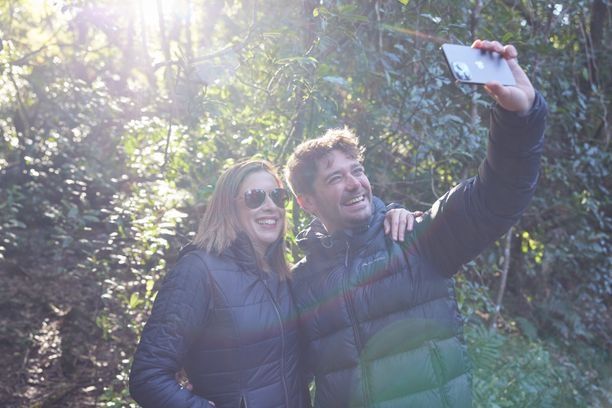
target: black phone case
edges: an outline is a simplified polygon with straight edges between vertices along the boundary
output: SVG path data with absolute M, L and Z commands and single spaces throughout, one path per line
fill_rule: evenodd
M 473 84 L 484 84 L 494 80 L 499 82 L 504 85 L 512 86 L 517 85 L 506 60 L 500 54 L 492 52 L 485 51 L 467 46 L 451 44 L 443 44 L 441 48 L 444 54 L 449 68 L 454 78 L 459 82 Z

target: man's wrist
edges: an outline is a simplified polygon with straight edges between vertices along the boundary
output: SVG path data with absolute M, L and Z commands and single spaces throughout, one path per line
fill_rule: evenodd
M 497 103 L 495 106 L 495 110 L 497 110 L 499 117 L 504 119 L 502 120 L 508 120 L 513 123 L 517 118 L 524 119 L 529 118 L 538 112 L 542 109 L 542 105 L 545 105 L 544 99 L 541 94 L 537 91 L 535 91 L 534 97 L 532 102 L 530 108 L 524 111 L 511 111 L 506 109 Z
M 537 98 L 534 91 L 534 96 L 530 106 L 529 109 L 527 109 L 523 111 L 515 112 L 518 117 L 526 117 L 531 115 L 536 108 L 536 104 Z

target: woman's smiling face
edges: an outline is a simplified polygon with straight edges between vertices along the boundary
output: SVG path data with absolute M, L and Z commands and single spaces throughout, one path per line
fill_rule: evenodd
M 243 181 L 240 186 L 237 199 L 238 201 L 237 206 L 239 222 L 243 232 L 245 232 L 250 239 L 257 254 L 262 257 L 270 245 L 276 241 L 281 235 L 284 229 L 285 215 L 285 210 L 274 203 L 270 196 L 270 192 L 280 187 L 278 182 L 275 177 L 266 171 L 262 170 L 249 174 Z M 264 200 L 259 207 L 253 209 L 248 207 L 245 202 L 245 192 L 255 189 L 259 189 L 266 192 Z

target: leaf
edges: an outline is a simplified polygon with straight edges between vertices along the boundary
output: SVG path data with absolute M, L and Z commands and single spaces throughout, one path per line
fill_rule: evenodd
M 7 226 L 16 228 L 25 229 L 27 228 L 26 224 L 16 219 L 12 219 L 11 221 L 10 219 Z
M 149 292 L 153 289 L 155 282 L 153 279 L 148 279 L 146 283 L 146 291 Z
M 349 86 L 348 82 L 344 78 L 336 76 L 326 76 L 322 78 L 323 80 L 340 86 L 345 88 L 349 88 Z
M 408 5 L 408 4 L 410 0 L 397 0 L 404 5 Z
M 389 52 L 384 52 L 385 56 L 390 60 L 396 63 L 400 63 L 401 61 L 400 56 L 399 58 L 396 54 Z
M 97 217 L 93 215 L 84 215 L 82 216 L 83 220 L 96 223 L 96 222 L 100 222 L 100 219 Z
M 512 43 L 514 42 L 515 37 L 514 33 L 510 32 L 506 32 L 502 37 L 501 41 L 505 44 Z
M 441 17 L 437 16 L 433 16 L 432 14 L 428 13 L 421 13 L 420 15 L 428 19 L 437 24 L 441 22 L 442 21 Z
M 516 317 L 516 321 L 521 330 L 525 336 L 532 340 L 536 340 L 538 338 L 536 326 L 528 320 L 524 318 L 520 317 Z
M 79 213 L 79 211 L 78 207 L 74 206 L 70 206 L 70 208 L 67 215 L 68 218 L 73 218 L 73 219 L 77 217 Z
M 129 303 L 129 307 L 132 309 L 134 309 L 138 307 L 142 302 L 142 301 L 139 297 L 138 293 L 134 292 L 130 297 Z

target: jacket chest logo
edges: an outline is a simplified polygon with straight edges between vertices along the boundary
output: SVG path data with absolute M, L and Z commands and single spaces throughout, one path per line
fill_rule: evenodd
M 358 281 L 353 284 L 362 285 L 367 282 L 377 280 L 389 274 L 388 267 L 388 260 L 386 254 L 380 254 L 371 259 L 367 259 L 357 267 L 357 277 Z

